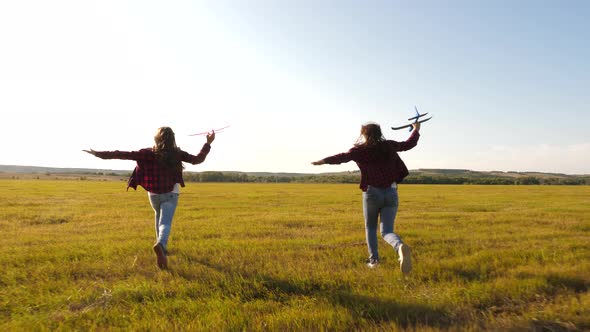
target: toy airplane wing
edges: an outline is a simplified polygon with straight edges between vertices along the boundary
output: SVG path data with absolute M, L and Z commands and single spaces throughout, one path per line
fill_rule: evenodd
M 406 125 L 398 127 L 391 127 L 392 130 L 398 130 L 411 127 L 413 126 L 410 124 L 408 125 Z
M 407 128 L 411 128 L 413 124 L 416 123 L 422 123 L 427 121 L 433 118 L 431 117 L 429 118 L 414 122 L 414 123 L 410 124 L 398 127 L 391 127 L 391 129 L 396 130 Z
M 411 124 L 406 125 L 397 127 L 391 127 L 391 129 L 396 130 L 407 128 L 410 128 L 410 131 L 412 131 L 412 124 L 418 123 L 422 123 L 427 121 L 431 119 L 433 117 L 431 116 L 430 118 L 419 120 L 422 117 L 428 114 L 428 112 L 423 114 L 420 114 L 416 106 L 415 107 L 415 111 L 416 115 L 415 116 L 408 119 L 408 121 L 410 121 L 414 120 L 415 121 Z
M 208 132 L 204 132 L 193 134 L 188 135 L 188 136 L 192 136 L 205 135 L 210 133 L 212 131 L 206 131 Z M 211 130 L 216 132 L 214 133 L 218 133 L 221 132 L 230 126 L 228 125 L 229 126 L 225 126 L 225 127 L 213 130 Z

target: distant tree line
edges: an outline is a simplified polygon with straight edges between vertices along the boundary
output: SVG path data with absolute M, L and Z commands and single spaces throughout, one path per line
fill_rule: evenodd
M 358 183 L 361 175 L 308 175 L 294 176 L 272 175 L 249 175 L 245 173 L 231 172 L 207 171 L 209 172 L 192 173 L 185 172 L 183 176 L 185 181 L 190 182 L 233 182 L 246 183 L 250 182 L 263 183 Z
M 524 176 L 518 177 L 484 176 L 479 175 L 469 176 L 462 176 L 446 174 L 442 175 L 428 175 L 421 174 L 417 175 L 410 175 L 404 181 L 404 183 L 411 184 L 462 184 L 485 185 L 590 185 L 590 176 L 552 177 L 546 177 Z M 294 176 L 272 175 L 250 175 L 245 173 L 210 171 L 197 173 L 185 172 L 184 177 L 185 181 L 190 182 L 225 182 L 248 183 L 359 183 L 360 179 L 360 173 L 356 172 L 339 174 L 321 175 L 300 175 Z
M 486 185 L 586 185 L 590 184 L 590 178 L 586 177 L 558 178 L 547 178 L 530 176 L 518 177 L 467 177 L 435 176 L 423 175 L 413 176 L 409 175 L 404 181 L 404 183 L 421 184 L 463 184 Z
M 95 175 L 100 176 L 130 176 L 131 174 L 131 172 L 126 173 L 116 172 L 79 172 L 79 174 Z M 51 175 L 48 171 L 47 175 Z

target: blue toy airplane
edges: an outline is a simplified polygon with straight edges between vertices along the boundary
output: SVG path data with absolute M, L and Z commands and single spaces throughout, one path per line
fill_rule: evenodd
M 417 109 L 416 105 L 415 108 L 416 116 L 412 117 L 408 119 L 409 121 L 414 120 L 415 120 L 413 123 L 422 123 L 427 121 L 431 119 L 433 117 L 432 116 L 426 119 L 420 120 L 419 119 L 419 118 L 428 114 L 429 113 L 420 114 Z M 411 128 L 409 129 L 410 133 L 413 129 L 413 128 L 412 124 L 410 124 L 406 125 L 397 127 L 391 127 L 391 129 L 396 130 L 402 129 L 405 128 Z

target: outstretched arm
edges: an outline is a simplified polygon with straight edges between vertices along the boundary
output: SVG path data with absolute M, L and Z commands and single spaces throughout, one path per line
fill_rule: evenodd
M 102 159 L 111 159 L 134 160 L 142 160 L 150 158 L 150 154 L 146 151 L 142 150 L 138 151 L 133 151 L 129 152 L 125 151 L 96 151 L 92 149 L 88 150 L 81 150 Z
M 334 164 L 339 164 L 348 162 L 352 160 L 354 160 L 354 153 L 351 148 L 351 151 L 344 153 L 337 154 L 329 157 L 324 158 L 320 160 L 312 162 L 313 165 Z

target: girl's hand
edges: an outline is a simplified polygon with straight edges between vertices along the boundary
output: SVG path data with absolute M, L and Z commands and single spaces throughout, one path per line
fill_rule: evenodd
M 213 129 L 210 134 L 209 132 L 206 136 L 207 140 L 207 144 L 211 144 L 215 139 L 215 132 Z
M 322 158 L 322 160 L 312 162 L 313 165 L 324 165 L 325 163 L 325 162 Z
M 420 130 L 421 124 L 419 123 L 413 123 L 412 126 L 413 126 L 413 130 L 418 131 Z
M 96 156 L 96 151 L 95 151 L 92 149 L 88 150 L 81 150 L 88 153 L 94 156 Z

